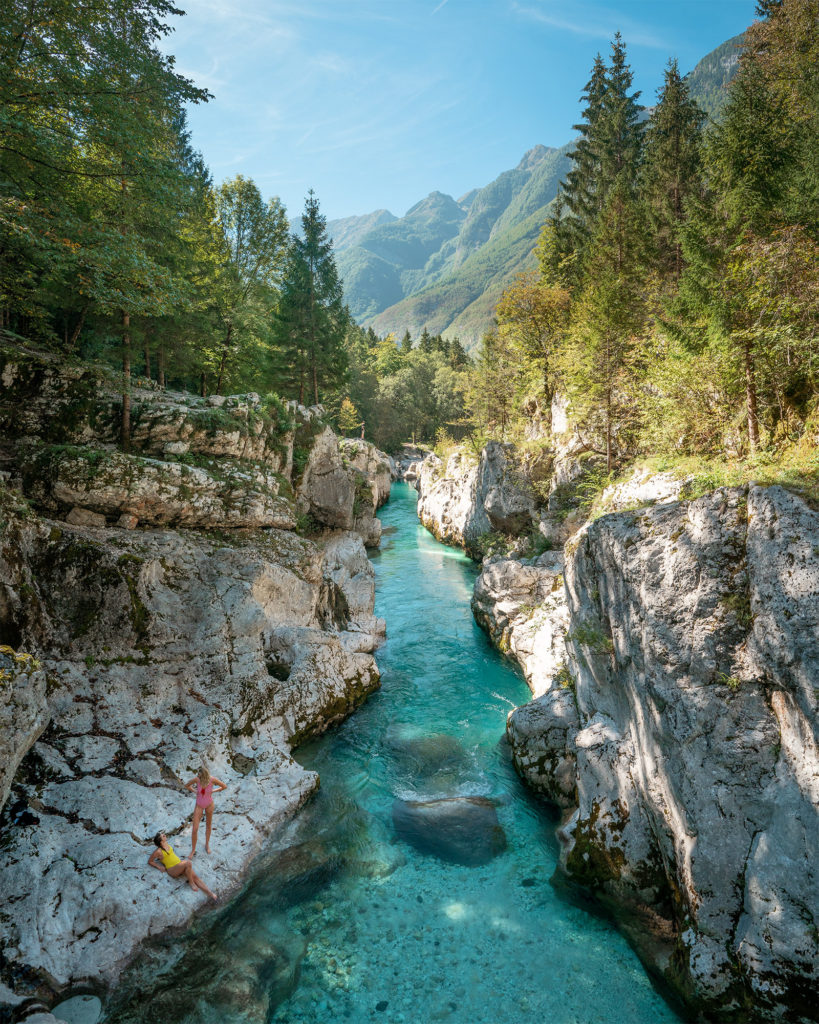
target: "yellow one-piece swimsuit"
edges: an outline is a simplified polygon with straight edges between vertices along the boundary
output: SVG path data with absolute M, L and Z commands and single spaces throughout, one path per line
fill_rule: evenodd
M 162 850 L 161 855 L 163 864 L 166 870 L 171 867 L 180 863 L 181 859 L 175 854 L 173 847 L 168 844 L 168 850 Z

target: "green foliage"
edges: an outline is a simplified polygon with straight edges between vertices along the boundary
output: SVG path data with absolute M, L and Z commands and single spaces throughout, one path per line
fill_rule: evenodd
M 262 406 L 266 413 L 273 423 L 277 432 L 281 434 L 287 433 L 293 430 L 295 426 L 295 422 L 285 403 L 279 396 L 274 393 L 270 392 L 262 400 Z
M 498 555 L 505 555 L 508 551 L 511 544 L 510 539 L 502 534 L 493 531 L 489 531 L 479 536 L 471 546 L 474 550 L 478 557 L 483 558 Z
M 571 690 L 574 693 L 576 693 L 577 683 L 568 666 L 564 661 L 559 666 L 555 675 L 554 680 L 560 687 Z
M 344 343 L 351 316 L 345 305 L 325 218 L 320 214 L 318 201 L 311 189 L 308 195 L 301 221 L 301 234 L 291 236 L 284 269 L 281 295 L 273 324 L 273 335 L 277 350 L 278 377 L 285 392 L 302 403 L 307 399 L 317 405 L 324 393 L 345 384 L 349 357 Z
M 568 638 L 579 645 L 587 648 L 597 655 L 604 655 L 613 653 L 613 642 L 611 638 L 602 628 L 598 622 L 587 619 L 576 623 L 573 627 Z

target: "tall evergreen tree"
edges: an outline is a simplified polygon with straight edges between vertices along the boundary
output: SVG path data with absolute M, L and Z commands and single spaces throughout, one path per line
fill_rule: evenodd
M 279 351 L 281 378 L 286 387 L 303 402 L 307 393 L 311 394 L 314 402 L 319 403 L 321 391 L 339 386 L 344 380 L 348 364 L 345 339 L 351 316 L 343 302 L 343 294 L 324 217 L 320 212 L 318 200 L 310 189 L 301 220 L 302 231 L 300 236 L 292 236 L 286 263 L 279 308 L 274 321 L 274 339 Z
M 562 285 L 576 283 L 582 259 L 601 208 L 600 180 L 601 156 L 598 129 L 603 115 L 604 99 L 607 87 L 605 64 L 599 52 L 595 57 L 590 78 L 581 97 L 585 102 L 580 123 L 573 126 L 580 136 L 575 147 L 569 154 L 572 166 L 559 190 L 554 212 L 547 222 L 548 232 L 545 244 L 541 250 L 541 266 L 550 283 Z
M 653 110 L 646 132 L 641 178 L 641 197 L 645 205 L 652 238 L 654 254 L 661 275 L 677 282 L 682 271 L 682 254 L 681 231 L 685 219 L 687 199 L 702 189 L 701 131 L 705 116 L 690 97 L 686 82 L 680 75 L 676 59 L 671 59 L 666 69 L 663 87 L 659 90 L 657 106 Z

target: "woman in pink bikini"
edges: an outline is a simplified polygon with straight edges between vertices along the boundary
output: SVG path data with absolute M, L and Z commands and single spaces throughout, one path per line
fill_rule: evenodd
M 206 818 L 206 852 L 210 854 L 210 843 L 214 806 L 212 794 L 227 789 L 227 785 L 211 775 L 208 769 L 202 766 L 195 777 L 185 784 L 185 788 L 192 792 L 196 788 L 196 804 L 193 817 L 191 858 L 195 855 L 199 825 L 204 811 Z

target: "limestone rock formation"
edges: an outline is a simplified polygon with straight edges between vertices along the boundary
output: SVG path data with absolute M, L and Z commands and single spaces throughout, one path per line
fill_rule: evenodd
M 0 979 L 16 988 L 13 999 L 36 996 L 51 1006 L 55 995 L 76 985 L 113 983 L 145 938 L 185 924 L 202 905 L 201 895 L 147 866 L 153 833 L 164 828 L 180 856 L 188 853 L 193 800 L 183 786 L 203 760 L 229 787 L 218 805 L 213 855 L 196 868 L 221 896 L 238 887 L 263 845 L 315 790 L 318 778 L 291 759 L 292 746 L 343 718 L 380 684 L 373 652 L 384 636 L 385 624 L 374 616 L 374 574 L 361 539 L 377 540 L 376 504 L 385 498 L 385 460 L 369 445 L 358 444 L 350 465 L 317 408 L 305 409 L 252 395 L 205 399 L 137 387 L 134 394 L 132 455 L 116 451 L 118 395 L 105 370 L 63 365 L 45 353 L 0 350 L 0 511 L 0 641 L 36 656 L 42 667 L 21 680 L 31 666 L 8 654 L 0 665 L 1 795 L 7 804 L 0 822 L 0 890 L 3 894 Z M 311 539 L 292 530 L 305 507 L 314 512 Z
M 819 677 L 819 515 L 783 489 L 753 487 L 718 491 L 698 499 L 601 517 L 567 545 L 566 588 L 570 616 L 563 687 L 557 679 L 542 697 L 510 715 L 508 733 L 519 769 L 534 786 L 568 811 L 561 833 L 563 870 L 614 907 L 643 955 L 691 1006 L 714 1019 L 814 1021 L 818 943 L 819 771 L 816 681 Z
M 447 543 L 463 547 L 471 554 L 480 554 L 481 539 L 492 532 L 514 536 L 527 531 L 534 526 L 536 505 L 531 487 L 514 459 L 514 446 L 493 442 L 488 443 L 477 460 L 464 449 L 458 449 L 443 462 L 434 455 L 424 461 L 420 473 L 418 514 L 421 521 L 437 538 Z
M 25 491 L 43 507 L 58 511 L 63 505 L 76 506 L 102 516 L 102 522 L 87 519 L 79 521 L 72 507 L 73 521 L 76 525 L 105 525 L 105 517 L 116 519 L 128 514 L 144 525 L 225 528 L 242 527 L 292 529 L 296 523 L 293 505 L 280 496 L 281 479 L 268 469 L 238 462 L 215 464 L 209 468 L 129 455 L 109 449 L 86 447 L 54 447 L 37 450 L 30 458 L 24 458 L 22 470 Z
M 562 552 L 547 552 L 539 557 L 527 560 L 503 559 L 487 561 L 475 584 L 472 601 L 472 610 L 477 622 L 488 632 L 495 645 L 519 662 L 529 687 L 536 697 L 544 693 L 564 668 L 566 658 L 564 637 L 568 624 L 568 613 L 564 589 Z
M 330 428 L 326 428 L 315 437 L 305 468 L 296 488 L 296 507 L 311 517 L 316 523 L 333 529 L 354 530 L 361 534 L 367 546 L 378 546 L 381 534 L 381 523 L 375 516 L 376 509 L 388 499 L 391 479 L 389 458 L 368 442 L 344 440 L 340 442 Z
M 48 723 L 48 712 L 46 704 L 46 677 L 38 662 L 28 653 L 16 651 L 6 645 L 0 645 L 0 809 L 5 804 L 13 778 L 21 761 Z

